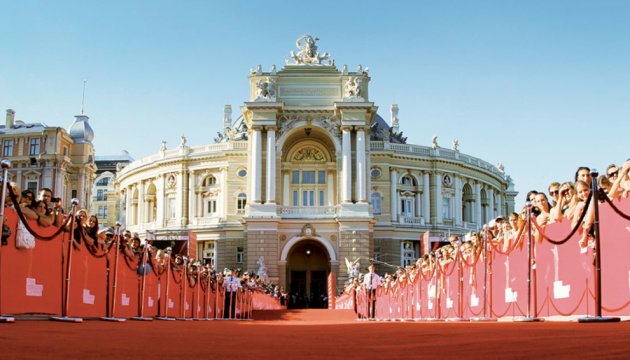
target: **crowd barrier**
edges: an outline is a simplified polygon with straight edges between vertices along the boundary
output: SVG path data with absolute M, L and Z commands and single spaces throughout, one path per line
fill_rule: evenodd
M 48 240 L 42 240 L 58 231 L 56 227 L 40 227 L 36 221 L 29 221 L 29 226 L 37 235 L 34 249 L 16 248 L 16 235 L 19 218 L 15 208 L 5 208 L 4 219 L 11 232 L 5 245 L 0 248 L 0 316 L 34 314 L 49 315 L 57 319 L 73 319 L 79 322 L 83 318 L 99 318 L 121 320 L 129 318 L 141 320 L 154 319 L 222 319 L 226 315 L 225 302 L 226 293 L 222 286 L 209 277 L 202 266 L 188 266 L 185 258 L 178 263 L 167 254 L 163 261 L 158 261 L 155 256 L 155 250 L 146 245 L 142 253 L 131 257 L 120 247 L 113 245 L 106 249 L 91 247 L 84 238 L 77 247 L 70 245 L 70 231 L 63 231 Z M 232 298 L 235 304 L 235 319 L 251 319 L 253 309 L 282 309 L 276 298 L 261 292 L 244 288 L 239 290 Z
M 454 261 L 440 265 L 377 289 L 375 318 L 382 320 L 449 320 L 543 318 L 575 316 L 630 316 L 630 198 L 605 202 L 599 206 L 601 295 L 597 292 L 596 245 L 580 248 L 579 241 L 582 236 L 578 231 L 564 241 L 553 240 L 565 238 L 572 232 L 571 223 L 566 220 L 539 228 L 531 216 L 532 229 L 538 228 L 542 235 L 538 242 L 533 235 L 530 240 L 526 221 L 524 230 L 513 239 L 507 247 L 488 244 L 487 262 L 482 247 L 477 251 L 464 254 L 458 251 Z M 348 309 L 356 306 L 358 318 L 367 318 L 369 298 L 363 287 L 356 290 L 356 295 L 346 293 L 337 299 L 337 309 Z M 531 261 L 529 254 L 529 242 L 532 250 Z M 601 300 L 601 311 L 597 306 Z

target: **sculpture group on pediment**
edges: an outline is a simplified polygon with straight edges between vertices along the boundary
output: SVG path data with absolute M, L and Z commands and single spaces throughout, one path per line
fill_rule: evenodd
M 286 59 L 288 65 L 290 60 L 294 61 L 293 65 L 326 65 L 322 62 L 327 61 L 327 65 L 334 65 L 333 61 L 328 53 L 319 54 L 316 43 L 320 38 L 314 38 L 310 35 L 304 35 L 296 40 L 296 45 L 299 50 L 297 53 L 290 51 L 290 59 Z
M 296 153 L 293 157 L 293 161 L 310 162 L 321 162 L 325 161 L 325 156 L 321 152 L 321 151 L 315 148 L 311 147 L 305 147 L 296 152 Z
M 362 79 L 359 77 L 353 76 L 355 77 L 349 77 L 346 81 L 344 87 L 344 99 L 362 99 L 361 92 Z
M 267 78 L 264 80 L 257 80 L 256 83 L 257 95 L 256 100 L 269 101 L 276 101 L 276 96 L 275 83 L 272 78 Z

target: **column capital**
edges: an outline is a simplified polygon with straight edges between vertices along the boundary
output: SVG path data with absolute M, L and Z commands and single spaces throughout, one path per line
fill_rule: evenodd
M 346 125 L 342 125 L 341 127 L 340 125 L 340 130 L 343 132 L 347 131 L 351 132 L 353 127 L 351 126 Z
M 276 132 L 278 128 L 277 126 L 265 126 L 265 128 L 269 133 L 269 131 L 274 132 Z
M 361 126 L 355 125 L 354 128 L 356 132 L 360 131 L 367 132 L 367 126 Z
M 258 132 L 262 131 L 264 127 L 261 125 L 252 125 L 250 129 L 250 131 L 255 132 L 253 131 L 258 131 Z

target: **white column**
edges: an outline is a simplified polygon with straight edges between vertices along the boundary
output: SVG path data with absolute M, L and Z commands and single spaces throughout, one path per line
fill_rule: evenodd
M 415 217 L 419 218 L 421 217 L 423 213 L 422 204 L 422 195 L 419 191 L 416 195 L 416 205 L 417 211 L 416 209 Z
M 251 199 L 252 203 L 261 203 L 261 167 L 262 155 L 261 132 L 259 128 L 255 127 L 252 132 L 252 152 L 251 156 L 252 158 L 250 178 L 250 185 Z
M 285 206 L 289 206 L 291 205 L 290 192 L 290 175 L 289 171 L 284 171 L 283 174 L 283 184 L 282 182 L 283 190 L 283 205 Z
M 483 225 L 482 222 L 482 216 L 481 195 L 481 184 L 479 183 L 475 183 L 474 189 L 475 193 L 475 206 L 474 217 L 475 221 L 480 228 Z
M 356 179 L 357 184 L 356 189 L 357 195 L 356 197 L 358 202 L 366 202 L 366 160 L 365 137 L 365 132 L 363 128 L 358 128 L 356 132 L 356 172 L 357 170 Z
M 436 215 L 435 217 L 438 224 L 442 223 L 442 188 L 442 175 L 438 173 L 437 173 L 433 176 L 435 176 L 435 193 L 436 211 Z
M 328 198 L 327 202 L 329 206 L 333 206 L 334 204 L 334 175 L 330 170 L 327 174 L 327 193 Z
M 342 171 L 343 175 L 342 188 L 342 192 L 343 202 L 351 202 L 352 199 L 351 194 L 352 185 L 351 182 L 352 177 L 351 160 L 351 135 L 349 127 L 342 127 Z
M 161 224 L 164 228 L 166 225 L 166 217 L 165 213 L 166 209 L 165 193 L 166 179 L 166 174 L 162 174 L 158 180 L 157 198 L 156 199 L 158 212 L 157 210 L 157 224 Z
M 177 223 L 180 224 L 183 217 L 185 216 L 184 211 L 184 171 L 179 171 L 176 176 L 177 180 L 176 185 L 175 202 L 176 200 L 175 213 L 175 218 L 177 219 Z
M 424 218 L 426 224 L 430 223 L 430 178 L 428 173 L 423 173 L 423 190 L 422 199 L 423 203 L 422 210 L 422 215 Z
M 127 186 L 125 190 L 126 197 L 125 200 L 126 211 L 125 214 L 125 225 L 129 225 L 132 224 L 132 197 L 133 193 L 132 188 L 131 186 Z
M 267 159 L 266 182 L 266 203 L 276 204 L 276 196 L 275 192 L 276 186 L 276 168 L 275 135 L 275 127 L 271 127 L 267 129 Z
M 491 188 L 489 188 L 487 192 L 488 192 L 488 199 L 489 205 L 488 203 L 489 212 L 490 216 L 486 217 L 490 220 L 496 217 L 496 215 L 494 211 L 494 190 Z
M 463 209 L 462 202 L 462 186 L 461 179 L 456 175 L 454 183 L 455 189 L 454 212 L 455 212 L 454 216 L 456 225 L 462 225 L 462 207 Z
M 502 197 L 500 193 L 499 192 L 496 196 L 497 209 L 498 215 L 500 215 L 504 216 L 502 202 Z
M 189 203 L 189 223 L 192 223 L 193 220 L 196 216 L 196 202 L 194 188 L 195 190 L 195 174 L 193 170 L 189 171 L 189 185 L 188 189 Z
M 395 223 L 398 219 L 398 202 L 397 189 L 398 175 L 396 169 L 391 169 L 390 180 L 391 184 L 390 199 L 390 205 L 391 221 Z
M 219 203 L 217 205 L 219 212 L 220 217 L 225 217 L 227 214 L 228 198 L 227 193 L 228 189 L 227 184 L 227 176 L 228 168 L 224 167 L 221 168 L 220 191 L 218 199 Z
M 145 215 L 145 211 L 144 190 L 144 183 L 141 181 L 138 186 L 139 197 L 138 198 L 138 212 L 137 216 L 138 224 L 143 224 L 146 222 Z

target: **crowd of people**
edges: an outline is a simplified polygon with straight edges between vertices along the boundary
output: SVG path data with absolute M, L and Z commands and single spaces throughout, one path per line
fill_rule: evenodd
M 483 231 L 471 232 L 461 235 L 450 235 L 447 243 L 416 260 L 416 262 L 405 267 L 399 267 L 392 273 L 386 273 L 375 280 L 373 272 L 369 270 L 365 275 L 351 276 L 344 288 L 345 293 L 355 293 L 358 288 L 362 287 L 368 290 L 368 303 L 372 302 L 375 287 L 383 286 L 385 289 L 414 280 L 419 276 L 430 279 L 438 265 L 443 268 L 456 261 L 458 255 L 463 263 L 472 264 L 481 252 L 484 238 L 488 241 L 488 248 L 506 252 L 523 243 L 519 241 L 527 227 L 527 214 L 529 213 L 534 224 L 540 227 L 556 222 L 569 221 L 572 229 L 576 228 L 580 236 L 579 245 L 582 249 L 593 245 L 594 207 L 586 205 L 591 193 L 592 170 L 583 166 L 577 169 L 573 181 L 551 183 L 547 188 L 547 192 L 535 190 L 529 191 L 526 196 L 526 204 L 520 212 L 512 212 L 506 219 L 501 215 L 491 220 L 485 225 Z M 630 193 L 630 158 L 620 167 L 614 164 L 609 165 L 604 174 L 599 174 L 597 181 L 600 190 L 610 199 L 627 198 Z M 538 242 L 544 240 L 537 226 L 531 226 L 532 239 Z M 374 305 L 368 305 L 368 316 L 373 316 L 370 310 Z

